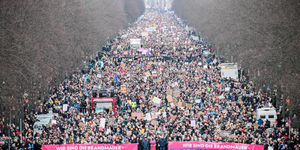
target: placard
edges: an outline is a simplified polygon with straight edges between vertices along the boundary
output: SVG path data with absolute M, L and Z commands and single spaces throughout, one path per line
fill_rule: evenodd
M 173 91 L 173 96 L 175 97 L 179 97 L 180 95 L 180 91 Z
M 255 123 L 253 125 L 254 129 L 257 129 L 259 126 L 259 124 Z
M 156 113 L 151 113 L 151 117 L 152 119 L 156 119 L 158 116 L 158 114 Z
M 196 127 L 196 125 L 195 120 L 191 120 L 191 125 L 192 127 Z
M 191 103 L 187 103 L 186 106 L 188 108 L 192 108 L 192 104 Z
M 175 106 L 174 103 L 170 103 L 171 107 L 173 108 Z
M 176 118 L 176 116 L 171 114 L 172 115 L 170 115 L 172 120 L 175 120 Z
M 149 113 L 146 114 L 146 119 L 147 121 L 151 121 L 151 114 Z
M 121 93 L 126 93 L 127 92 L 126 87 L 124 84 L 122 85 L 121 86 Z
M 159 125 L 158 121 L 154 120 L 153 121 L 152 119 L 151 124 L 158 126 Z
M 132 113 L 132 117 L 136 117 L 137 115 L 137 113 Z
M 178 102 L 178 106 L 181 107 L 185 107 L 185 103 L 183 102 Z
M 67 111 L 68 105 L 69 104 L 63 104 L 63 111 Z
M 154 97 L 152 101 L 157 104 L 160 104 L 161 103 L 161 99 L 160 99 L 156 97 Z
M 100 121 L 100 128 L 101 126 L 104 130 L 105 127 L 105 123 L 106 119 L 105 118 L 101 118 Z
M 148 32 L 142 32 L 142 36 L 148 36 Z
M 113 118 L 109 118 L 108 121 L 108 125 L 114 125 L 115 123 L 115 119 Z
M 172 95 L 173 91 L 171 90 L 167 90 L 167 95 Z
M 149 71 L 145 73 L 146 78 L 147 77 L 151 76 L 151 73 Z
M 127 136 L 130 136 L 132 133 L 132 131 L 127 131 Z
M 143 119 L 144 118 L 144 114 L 142 113 L 137 113 L 137 118 L 139 119 Z
M 168 102 L 173 102 L 173 99 L 171 95 L 167 95 L 167 98 Z

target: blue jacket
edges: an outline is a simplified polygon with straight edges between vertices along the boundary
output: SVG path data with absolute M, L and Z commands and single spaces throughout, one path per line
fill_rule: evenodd
M 258 119 L 260 120 L 257 120 L 259 125 L 263 124 L 263 120 L 262 119 Z

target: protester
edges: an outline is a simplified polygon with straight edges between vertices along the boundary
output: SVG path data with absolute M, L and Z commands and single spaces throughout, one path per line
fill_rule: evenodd
M 201 38 L 199 40 L 191 38 L 195 31 L 184 23 L 171 12 L 160 12 L 147 10 L 141 20 L 134 23 L 126 30 L 120 31 L 119 35 L 106 46 L 104 51 L 100 52 L 98 57 L 90 60 L 88 67 L 73 74 L 59 85 L 50 89 L 48 99 L 34 110 L 27 110 L 24 121 L 25 127 L 22 138 L 16 131 L 16 127 L 11 124 L 11 130 L 14 134 L 11 141 L 16 144 L 23 140 L 23 144 L 18 144 L 18 148 L 28 149 L 30 148 L 41 149 L 41 145 L 60 144 L 116 144 L 139 143 L 138 149 L 149 150 L 158 149 L 167 150 L 167 141 L 196 141 L 219 142 L 229 142 L 266 145 L 275 149 L 300 149 L 299 130 L 291 128 L 289 139 L 287 119 L 279 121 L 280 127 L 270 127 L 269 120 L 266 125 L 261 118 L 257 120 L 256 109 L 267 106 L 273 107 L 270 99 L 260 91 L 255 90 L 253 83 L 241 74 L 238 79 L 221 78 L 220 59 L 215 57 L 212 46 Z M 99 96 L 99 92 L 93 94 L 93 89 L 113 89 L 115 94 L 117 111 L 112 113 L 111 110 L 98 112 L 91 109 L 90 97 Z M 47 113 L 51 110 L 59 115 L 54 118 L 56 123 L 51 122 L 40 127 L 42 133 L 34 133 L 33 129 L 34 123 L 38 121 L 35 116 L 39 114 Z M 132 47 L 129 41 L 133 38 L 142 38 L 141 49 Z M 106 119 L 105 128 L 100 127 L 101 117 Z M 0 138 L 5 143 L 3 147 L 8 145 L 7 135 Z M 64 111 L 60 106 L 68 104 L 68 111 Z M 126 92 L 120 92 L 123 84 L 126 88 Z M 108 119 L 113 119 L 115 124 L 109 124 Z

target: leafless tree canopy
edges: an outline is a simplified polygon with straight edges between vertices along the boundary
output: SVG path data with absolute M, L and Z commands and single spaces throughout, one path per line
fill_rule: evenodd
M 26 91 L 29 95 L 30 103 L 33 103 L 40 95 L 38 91 L 44 91 L 48 87 L 56 84 L 69 74 L 83 67 L 83 61 L 89 57 L 95 55 L 98 48 L 105 44 L 108 37 L 113 37 L 118 33 L 119 29 L 126 27 L 128 23 L 133 21 L 144 12 L 144 4 L 142 0 L 69 0 L 59 1 L 35 0 L 31 1 L 17 0 L 1 0 L 0 5 L 0 70 L 0 95 L 1 109 L 4 113 L 8 109 L 6 104 L 10 99 L 13 100 L 13 105 L 17 108 L 17 102 L 23 101 L 22 96 Z
M 265 89 L 270 85 L 271 91 L 276 84 L 279 91 L 283 93 L 283 99 L 290 98 L 291 102 L 288 105 L 296 114 L 300 112 L 299 108 L 300 98 L 300 60 L 300 2 L 296 0 L 206 0 L 174 0 L 173 4 L 173 8 L 178 16 L 186 21 L 192 26 L 197 28 L 198 34 L 208 40 L 213 46 L 219 56 L 225 56 L 230 61 L 232 56 L 234 61 L 239 63 L 244 70 L 249 74 L 251 78 L 260 88 Z M 287 105 L 284 100 L 283 105 Z

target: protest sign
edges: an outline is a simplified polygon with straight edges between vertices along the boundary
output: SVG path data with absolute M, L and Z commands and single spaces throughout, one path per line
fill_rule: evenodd
M 85 127 L 85 124 L 82 122 L 81 122 L 77 125 L 80 127 Z
M 156 104 L 160 104 L 161 103 L 161 99 L 160 99 L 156 97 L 154 97 L 152 101 Z
M 173 114 L 170 115 L 172 120 L 175 120 L 176 119 L 176 115 L 171 115 Z
M 149 71 L 145 73 L 146 78 L 147 77 L 151 76 L 151 73 Z
M 195 120 L 191 120 L 191 125 L 192 127 L 196 127 Z
M 158 116 L 159 115 L 155 112 L 156 113 L 151 113 L 151 117 L 152 119 L 156 119 Z
M 179 97 L 180 95 L 180 91 L 178 89 L 177 91 L 173 91 L 173 96 L 175 97 Z
M 142 32 L 142 36 L 148 36 L 148 32 Z
M 151 114 L 149 113 L 146 114 L 146 119 L 147 121 L 151 121 Z
M 170 95 L 170 97 L 173 93 L 173 91 L 171 90 L 167 90 L 167 95 Z
M 127 131 L 127 136 L 130 136 L 132 133 L 132 131 Z
M 106 119 L 105 118 L 101 118 L 100 121 L 100 128 L 101 126 L 104 130 L 105 127 L 105 123 Z
M 137 118 L 139 119 L 143 119 L 144 118 L 144 114 L 140 112 L 138 113 L 137 114 Z
M 69 104 L 63 104 L 63 111 L 67 111 L 68 105 Z
M 137 115 L 137 113 L 132 113 L 132 117 L 136 117 Z
M 153 121 L 152 119 L 151 124 L 158 126 L 159 125 L 158 121 L 154 120 Z
M 178 107 L 185 107 L 185 103 L 183 102 L 178 102 Z
M 121 86 L 121 93 L 126 93 L 127 92 L 126 87 L 124 84 L 122 85 Z
M 167 98 L 168 102 L 173 102 L 173 99 L 171 95 L 167 95 Z
M 109 118 L 108 121 L 108 125 L 114 125 L 115 123 L 115 119 L 113 118 Z
M 143 119 L 144 118 L 144 114 L 142 113 L 137 113 L 137 118 L 139 119 Z

